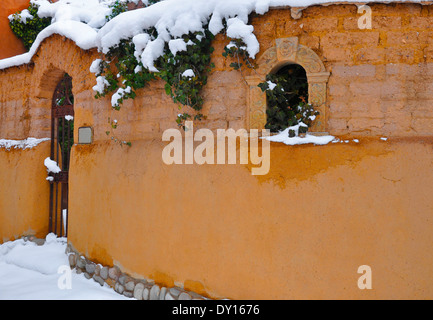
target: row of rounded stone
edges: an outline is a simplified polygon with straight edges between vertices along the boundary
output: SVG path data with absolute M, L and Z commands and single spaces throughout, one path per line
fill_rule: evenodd
M 92 279 L 102 286 L 106 283 L 118 293 L 130 298 L 134 298 L 138 300 L 206 300 L 206 298 L 194 292 L 187 291 L 179 287 L 173 287 L 169 288 L 160 286 L 150 279 L 136 279 L 122 272 L 117 266 L 109 267 L 94 263 L 83 256 L 81 256 L 68 245 L 66 251 L 71 269 L 75 269 L 78 274 L 83 273 L 87 279 Z

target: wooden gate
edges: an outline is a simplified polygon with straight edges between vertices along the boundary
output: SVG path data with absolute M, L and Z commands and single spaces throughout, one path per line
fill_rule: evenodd
M 50 173 L 51 178 L 50 185 L 49 225 L 49 232 L 52 232 L 61 237 L 67 236 L 68 224 L 68 182 L 69 172 L 70 154 L 73 143 L 74 122 L 73 119 L 74 114 L 72 88 L 72 80 L 70 76 L 66 74 L 57 86 L 53 95 L 51 115 L 51 151 L 50 158 L 57 163 L 61 171 L 57 173 Z

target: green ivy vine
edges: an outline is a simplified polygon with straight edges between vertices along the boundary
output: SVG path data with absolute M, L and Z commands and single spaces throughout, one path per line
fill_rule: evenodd
M 180 113 L 175 121 L 182 127 L 187 119 L 201 120 L 205 116 L 200 112 L 204 102 L 201 93 L 207 82 L 208 76 L 214 65 L 211 61 L 211 55 L 215 49 L 211 45 L 214 38 L 213 34 L 205 27 L 203 32 L 191 33 L 182 37 L 183 41 L 188 44 L 185 51 L 177 52 L 175 56 L 169 49 L 168 44 L 165 43 L 164 54 L 155 61 L 155 67 L 160 72 L 152 72 L 145 68 L 141 62 L 134 55 L 135 49 L 132 39 L 122 40 L 119 45 L 111 49 L 101 60 L 99 68 L 100 72 L 95 76 L 103 76 L 107 82 L 104 91 L 96 94 L 96 98 L 112 94 L 120 89 L 122 94 L 112 108 L 119 110 L 124 100 L 136 98 L 136 91 L 145 87 L 151 80 L 162 79 L 165 83 L 165 92 L 172 98 L 173 102 L 178 103 L 180 110 L 184 105 L 194 109 L 194 116 L 187 112 Z M 155 40 L 158 35 L 155 28 L 145 31 Z M 187 77 L 181 75 L 188 70 L 193 70 L 193 76 Z
M 12 15 L 10 19 L 9 24 L 13 32 L 18 38 L 22 40 L 25 48 L 29 50 L 34 42 L 38 34 L 45 28 L 51 24 L 51 18 L 40 18 L 37 13 L 39 6 L 35 4 L 31 3 L 27 9 L 32 17 L 24 18 L 24 22 L 21 15 L 22 11 L 20 11 Z
M 109 21 L 118 15 L 128 10 L 128 3 L 123 1 L 117 0 L 109 6 L 111 9 L 111 14 L 106 16 L 106 20 L 107 22 Z
M 135 98 L 137 90 L 144 87 L 152 80 L 161 79 L 165 82 L 165 91 L 181 109 L 183 105 L 190 107 L 195 111 L 193 116 L 188 111 L 178 114 L 176 121 L 179 126 L 184 128 L 185 121 L 191 119 L 200 120 L 206 117 L 201 113 L 203 103 L 201 92 L 207 81 L 208 74 L 214 66 L 210 58 L 214 50 L 212 46 L 214 36 L 205 25 L 204 32 L 195 33 L 183 36 L 184 43 L 189 43 L 186 50 L 173 55 L 169 49 L 168 44 L 165 44 L 164 54 L 156 60 L 155 66 L 160 72 L 151 72 L 144 68 L 134 55 L 135 49 L 132 39 L 124 40 L 116 47 L 111 49 L 101 61 L 100 70 L 103 70 L 97 76 L 104 76 L 107 84 L 103 93 L 98 93 L 96 97 L 104 96 L 117 90 L 122 89 L 122 94 L 118 102 L 113 107 L 118 110 L 125 99 Z M 257 85 L 266 92 L 268 103 L 266 128 L 276 132 L 301 123 L 299 132 L 302 133 L 310 127 L 315 118 L 319 113 L 305 100 L 308 96 L 308 86 L 305 81 L 299 81 L 299 75 L 283 73 L 269 74 L 264 82 Z M 224 48 L 223 57 L 231 59 L 230 67 L 241 72 L 243 77 L 243 68 L 256 69 L 256 63 L 249 57 L 245 43 L 239 39 L 230 39 L 230 43 Z M 155 28 L 145 31 L 153 40 L 157 38 L 157 32 Z M 186 78 L 181 75 L 187 70 L 192 70 L 194 76 Z M 114 69 L 112 64 L 105 61 L 114 61 Z M 223 21 L 225 29 L 228 25 Z M 269 83 L 274 87 L 270 90 Z
M 257 85 L 262 91 L 266 92 L 267 102 L 267 121 L 265 128 L 273 132 L 278 132 L 290 127 L 300 124 L 299 129 L 299 133 L 306 133 L 311 126 L 315 119 L 319 114 L 312 105 L 307 102 L 308 96 L 308 85 L 305 71 L 301 66 L 294 64 L 282 68 L 276 73 L 267 75 L 265 81 Z M 233 62 L 229 65 L 235 70 L 239 70 L 242 75 L 242 68 L 245 67 L 255 71 L 256 65 L 249 57 L 246 50 L 246 46 L 240 39 L 232 39 L 229 45 L 225 47 L 223 56 L 232 58 Z M 289 137 L 294 137 L 294 130 L 289 130 Z
M 307 77 L 304 69 L 300 65 L 292 64 L 282 68 L 276 73 L 267 75 L 266 80 L 258 85 L 262 90 L 266 92 L 267 100 L 267 121 L 265 128 L 269 129 L 273 132 L 277 132 L 300 123 L 304 123 L 308 129 L 312 124 L 319 112 L 314 110 L 313 106 L 307 102 L 308 96 L 308 86 Z
M 152 72 L 145 68 L 135 55 L 135 48 L 132 38 L 123 40 L 101 57 L 96 77 L 102 77 L 104 84 L 104 90 L 96 93 L 95 98 L 117 95 L 117 99 L 113 105 L 114 110 L 119 110 L 124 100 L 135 98 L 139 89 L 143 88 L 152 81 L 160 79 L 165 82 L 165 91 L 181 109 L 185 106 L 193 110 L 192 114 L 187 110 L 178 114 L 176 121 L 179 127 L 184 127 L 185 121 L 190 119 L 199 120 L 206 118 L 201 112 L 203 105 L 202 89 L 207 84 L 208 76 L 214 66 L 210 59 L 214 50 L 212 43 L 215 37 L 205 25 L 202 32 L 189 33 L 181 38 L 187 44 L 186 50 L 173 54 L 166 42 L 164 49 L 164 54 L 157 59 L 154 64 L 158 72 Z M 294 79 L 278 73 L 268 75 L 265 82 L 258 85 L 267 95 L 268 103 L 266 128 L 274 132 L 298 124 L 302 122 L 309 127 L 318 113 L 304 100 L 308 93 L 305 89 L 297 88 Z M 39 18 L 37 14 L 38 6 L 30 3 L 28 10 L 32 17 L 24 21 L 19 12 L 15 14 L 10 18 L 10 25 L 15 34 L 23 40 L 25 46 L 28 50 L 36 38 L 37 34 L 51 23 L 51 18 Z M 243 68 L 257 69 L 253 59 L 249 58 L 247 47 L 243 41 L 238 39 L 230 39 L 230 43 L 226 46 L 222 55 L 232 60 L 230 67 L 241 72 L 243 77 Z M 111 5 L 111 14 L 106 16 L 107 22 L 128 9 L 128 1 L 115 0 Z M 132 144 L 117 138 L 114 132 L 118 125 L 117 120 L 109 118 L 110 130 L 105 133 L 111 135 L 111 139 L 123 145 Z M 149 35 L 152 41 L 158 37 L 157 29 L 142 30 Z M 156 3 L 161 0 L 149 0 L 148 5 Z M 224 26 L 226 31 L 228 25 L 223 21 Z M 188 76 L 183 75 L 189 70 Z

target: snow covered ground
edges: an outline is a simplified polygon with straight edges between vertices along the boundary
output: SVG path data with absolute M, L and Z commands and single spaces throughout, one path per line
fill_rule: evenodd
M 83 274 L 78 274 L 74 271 L 70 272 L 67 255 L 65 254 L 66 244 L 66 238 L 57 238 L 54 234 L 49 234 L 46 238 L 45 244 L 39 247 L 35 242 L 20 240 L 6 242 L 0 245 L 0 300 L 121 300 L 130 299 L 118 294 L 107 285 L 102 287 L 97 283 L 92 280 L 86 279 Z

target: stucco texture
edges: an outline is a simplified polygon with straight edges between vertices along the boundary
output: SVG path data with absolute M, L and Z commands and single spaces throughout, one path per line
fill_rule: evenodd
M 348 299 L 428 298 L 433 296 L 431 270 L 433 237 L 431 213 L 433 208 L 432 188 L 433 168 L 432 139 L 415 141 L 403 139 L 394 141 L 368 140 L 357 143 L 292 147 L 271 143 L 271 170 L 267 176 L 252 176 L 247 165 L 166 165 L 161 162 L 162 143 L 155 141 L 134 142 L 131 148 L 123 152 L 111 144 L 96 144 L 92 149 L 82 146 L 74 149 L 71 173 L 70 241 L 81 252 L 105 265 L 117 265 L 133 275 L 149 277 L 167 286 L 180 282 L 188 288 L 211 297 L 224 297 L 236 299 Z M 362 265 L 370 265 L 373 275 L 373 290 L 359 290 L 357 268 Z
M 48 231 L 48 212 L 49 204 L 47 196 L 49 191 L 49 186 L 46 182 L 47 171 L 43 164 L 45 159 L 49 154 L 50 146 L 50 142 L 43 142 L 33 149 L 15 149 L 7 150 L 0 147 L 0 241 L 5 241 L 14 239 L 24 235 L 33 235 L 44 238 Z

